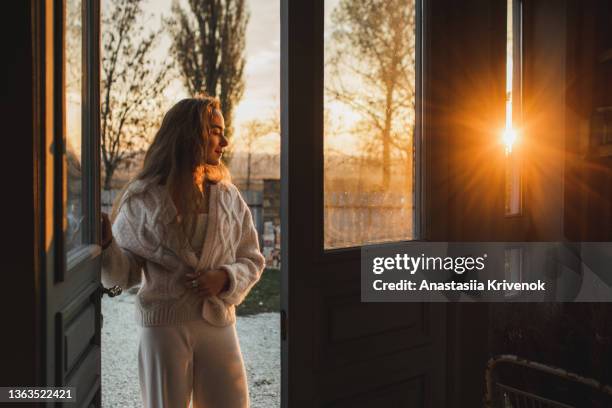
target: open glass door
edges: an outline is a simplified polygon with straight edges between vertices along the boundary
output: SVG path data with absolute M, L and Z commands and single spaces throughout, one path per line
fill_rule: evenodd
M 421 1 L 380 1 L 318 0 L 310 2 L 282 2 L 281 43 L 282 158 L 281 165 L 282 194 L 283 278 L 282 407 L 319 406 L 349 407 L 362 406 L 443 406 L 445 398 L 443 370 L 445 363 L 445 308 L 423 303 L 361 303 L 360 288 L 361 245 L 409 240 L 418 237 L 417 204 L 420 200 L 418 161 L 419 100 L 423 10 Z
M 99 138 L 99 2 L 79 0 L 47 0 L 43 7 L 45 63 L 44 68 L 45 154 L 43 158 L 45 241 L 46 245 L 45 286 L 46 317 L 44 322 L 46 335 L 45 375 L 47 385 L 76 387 L 77 407 L 100 406 L 100 333 L 101 325 L 100 300 L 100 261 L 101 249 L 98 244 L 99 194 Z

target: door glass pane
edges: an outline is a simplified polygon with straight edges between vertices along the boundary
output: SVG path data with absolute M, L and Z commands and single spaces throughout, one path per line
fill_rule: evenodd
M 510 216 L 520 215 L 522 210 L 521 161 L 518 138 L 519 134 L 518 127 L 521 117 L 521 60 L 521 42 L 522 36 L 520 30 L 521 25 L 520 0 L 507 0 L 507 17 L 506 66 L 506 123 L 503 138 L 506 156 L 505 171 L 505 215 Z
M 64 111 L 65 117 L 65 129 L 67 168 L 67 201 L 66 205 L 67 225 L 65 239 L 66 251 L 70 251 L 84 243 L 84 218 L 82 180 L 82 148 L 83 66 L 82 59 L 83 43 L 82 4 L 81 0 L 67 0 L 65 8 L 65 27 L 64 44 L 65 50 L 64 69 L 65 107 Z
M 414 192 L 415 82 L 415 57 L 416 17 L 415 0 L 325 0 L 324 141 L 324 244 L 326 249 L 355 246 L 370 243 L 414 239 Z

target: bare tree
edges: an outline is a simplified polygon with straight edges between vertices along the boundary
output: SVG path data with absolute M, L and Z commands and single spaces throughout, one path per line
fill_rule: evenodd
M 250 17 L 245 5 L 245 0 L 188 0 L 189 7 L 186 11 L 175 1 L 172 7 L 172 17 L 166 20 L 173 42 L 171 52 L 179 67 L 184 85 L 191 95 L 206 94 L 219 97 L 226 124 L 226 135 L 231 138 L 233 131 L 233 110 L 244 94 L 244 74 L 245 60 L 244 53 L 246 28 Z
M 109 9 L 102 20 L 103 30 L 102 77 L 101 88 L 101 148 L 105 174 L 104 189 L 110 189 L 113 175 L 120 165 L 129 166 L 134 158 L 143 151 L 154 130 L 158 127 L 163 111 L 164 98 L 163 92 L 169 83 L 171 66 L 169 63 L 160 63 L 154 59 L 153 53 L 161 35 L 161 29 L 144 34 L 145 18 L 142 7 L 143 0 L 110 0 Z
M 242 142 L 247 154 L 247 166 L 246 191 L 250 190 L 251 178 L 251 173 L 252 167 L 257 163 L 253 163 L 253 156 L 258 144 L 263 137 L 273 133 L 276 134 L 280 134 L 280 122 L 278 116 L 274 116 L 266 120 L 260 119 L 256 119 L 249 121 L 244 124 L 242 130 L 243 140 Z
M 327 96 L 343 104 L 362 116 L 351 131 L 362 136 L 364 155 L 382 155 L 382 189 L 388 190 L 393 156 L 404 158 L 411 168 L 413 150 L 410 143 L 414 132 L 415 58 L 415 29 L 414 0 L 341 0 L 332 13 L 333 33 L 327 65 L 330 78 L 326 86 Z

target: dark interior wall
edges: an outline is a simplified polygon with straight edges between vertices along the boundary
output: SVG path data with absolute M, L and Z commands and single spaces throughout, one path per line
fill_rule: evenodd
M 504 227 L 503 220 L 504 204 L 503 200 L 504 176 L 502 162 L 504 151 L 499 142 L 504 123 L 505 73 L 505 1 L 466 0 L 459 2 L 429 1 L 430 29 L 426 34 L 425 104 L 426 108 L 425 130 L 427 217 L 426 238 L 432 241 L 498 241 Z M 447 377 L 449 406 L 481 406 L 484 392 L 484 372 L 488 355 L 488 306 L 484 304 L 457 304 L 446 304 L 448 317 L 447 342 Z
M 566 120 L 569 103 L 586 103 L 584 98 L 574 101 L 569 99 L 568 84 L 573 77 L 568 73 L 571 20 L 567 1 L 526 0 L 524 11 L 524 121 L 520 136 L 520 148 L 524 158 L 524 214 L 511 219 L 504 217 L 504 149 L 500 142 L 504 119 L 506 16 L 505 1 L 483 2 L 469 0 L 442 5 L 433 1 L 429 9 L 436 13 L 431 48 L 433 64 L 428 71 L 431 89 L 429 104 L 428 160 L 429 196 L 428 238 L 434 241 L 563 241 L 567 225 L 567 140 L 570 135 Z M 597 335 L 608 336 L 604 325 L 608 320 L 605 306 L 589 305 L 524 305 L 448 304 L 449 399 L 468 404 L 479 404 L 483 389 L 484 367 L 489 356 L 504 353 L 518 353 L 528 358 L 595 374 L 597 356 L 607 358 L 603 348 L 594 343 Z M 581 223 L 585 218 L 574 218 L 570 222 Z
M 425 101 L 428 115 L 425 120 L 428 127 L 425 133 L 427 154 L 428 218 L 427 239 L 442 241 L 484 241 L 498 239 L 502 228 L 504 176 L 502 162 L 504 152 L 500 139 L 504 124 L 505 72 L 505 1 L 466 0 L 459 2 L 430 2 L 431 22 L 430 39 L 425 77 L 429 92 Z
M 2 265 L 2 306 L 2 346 L 0 350 L 0 386 L 20 386 L 33 385 L 37 382 L 39 326 L 37 309 L 39 289 L 35 266 L 39 260 L 36 252 L 37 228 L 35 221 L 37 216 L 35 186 L 38 167 L 34 159 L 35 149 L 35 135 L 38 123 L 36 119 L 34 85 L 37 75 L 32 56 L 35 51 L 33 38 L 36 34 L 32 27 L 34 2 L 26 1 L 4 3 L 0 26 L 3 55 L 2 115 L 4 148 L 3 158 L 0 162 L 5 197 L 2 201 L 3 222 L 2 226 L 3 242 L 5 256 Z
M 450 152 L 449 145 L 448 115 L 451 110 L 448 104 L 448 48 L 449 34 L 446 29 L 449 23 L 448 9 L 445 2 L 440 2 L 433 1 L 426 4 L 424 9 L 425 19 L 423 38 L 423 68 L 422 72 L 423 80 L 423 127 L 422 164 L 424 168 L 424 216 L 422 220 L 422 227 L 424 238 L 434 241 L 445 241 L 448 234 L 448 219 L 449 215 L 448 198 L 448 192 L 450 187 L 449 172 L 450 163 L 448 157 Z
M 564 224 L 565 236 L 572 241 L 612 241 L 612 144 L 609 136 L 605 136 L 606 131 L 611 132 L 612 113 L 609 108 L 612 104 L 612 60 L 609 56 L 612 47 L 612 5 L 607 0 L 585 0 L 580 2 L 569 2 L 567 11 L 568 21 L 566 113 L 565 123 L 566 129 L 566 186 L 565 191 Z M 601 140 L 608 139 L 608 144 Z
M 610 173 L 610 163 L 601 167 L 604 159 L 590 160 L 586 146 L 590 139 L 594 89 L 602 86 L 593 82 L 597 42 L 595 36 L 597 16 L 604 13 L 606 0 L 565 1 L 525 0 L 524 43 L 524 117 L 526 195 L 525 200 L 526 214 L 529 218 L 529 228 L 526 235 L 529 241 L 600 240 L 610 231 L 607 216 L 612 198 L 606 191 L 603 173 Z M 606 303 L 491 304 L 489 353 L 494 354 L 514 354 L 527 359 L 569 370 L 608 383 L 612 382 L 612 308 Z M 548 382 L 514 372 L 513 384 L 531 387 L 531 391 L 555 392 L 567 403 L 575 403 L 579 406 L 609 406 L 609 404 L 597 405 L 586 396 L 561 381 Z
M 448 196 L 449 228 L 447 240 L 466 241 L 486 241 L 499 239 L 501 229 L 500 217 L 503 213 L 504 166 L 503 161 L 504 150 L 500 140 L 504 124 L 505 100 L 505 1 L 492 1 L 469 0 L 455 3 L 450 9 L 450 19 L 447 29 L 449 33 L 448 88 L 448 104 L 451 109 L 448 116 L 449 179 L 450 187 Z

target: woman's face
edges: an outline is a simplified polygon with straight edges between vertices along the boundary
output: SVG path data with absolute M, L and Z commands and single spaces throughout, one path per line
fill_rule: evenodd
M 224 134 L 225 126 L 223 115 L 219 110 L 215 110 L 210 125 L 210 132 L 208 136 L 207 158 L 206 160 L 208 165 L 219 165 L 224 149 L 228 144 L 228 140 L 226 139 Z

